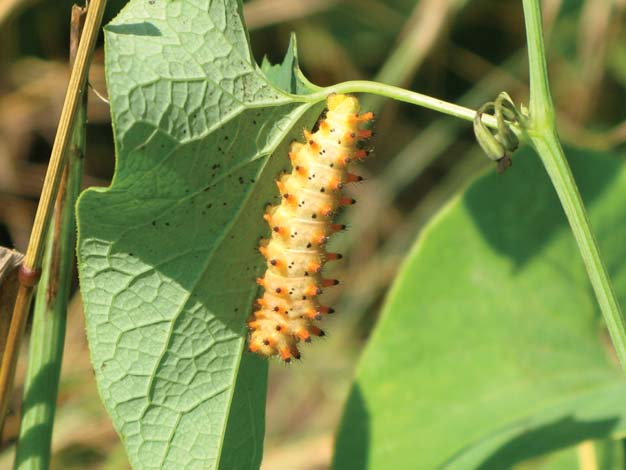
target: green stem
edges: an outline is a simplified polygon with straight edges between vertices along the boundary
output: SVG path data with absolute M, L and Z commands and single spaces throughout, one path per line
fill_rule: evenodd
M 543 38 L 541 9 L 539 0 L 523 0 L 524 16 L 526 28 L 529 68 L 530 89 L 531 93 L 529 107 L 531 118 L 534 125 L 544 129 L 551 128 L 555 128 L 555 112 L 550 92 Z
M 66 165 L 57 196 L 52 223 L 48 229 L 42 274 L 37 290 L 30 344 L 28 369 L 26 376 L 19 438 L 17 444 L 15 468 L 20 470 L 31 469 L 47 469 L 50 465 L 51 443 L 65 336 L 67 308 L 73 274 L 76 232 L 74 207 L 81 188 L 83 160 L 85 145 L 86 104 L 84 98 L 77 111 L 74 127 L 66 159 Z
M 323 99 L 331 93 L 369 93 L 382 96 L 429 109 L 458 118 L 468 121 L 473 121 L 476 111 L 453 103 L 448 102 L 426 95 L 401 88 L 376 82 L 361 80 L 349 81 L 327 87 L 320 91 L 306 96 L 306 101 L 318 101 Z M 497 124 L 493 116 L 483 115 L 483 121 L 490 127 L 496 128 Z
M 523 0 L 527 37 L 530 72 L 530 118 L 527 127 L 528 136 L 531 144 L 539 155 L 554 186 L 563 207 L 582 257 L 591 283 L 604 318 L 618 358 L 623 369 L 626 374 L 626 326 L 615 294 L 611 285 L 610 279 L 601 258 L 599 249 L 591 228 L 583 202 L 556 132 L 554 108 L 550 93 L 542 35 L 541 16 L 539 0 Z
M 74 264 L 75 240 L 75 218 L 73 209 L 81 188 L 83 151 L 85 135 L 84 129 L 85 111 L 81 108 L 77 116 L 77 125 L 69 151 L 70 155 L 67 161 L 67 185 L 61 203 L 56 205 L 53 223 L 49 228 L 42 276 L 37 289 L 30 343 L 29 360 L 24 393 L 20 431 L 17 447 L 15 469 L 49 469 L 51 441 L 65 335 L 66 315 Z

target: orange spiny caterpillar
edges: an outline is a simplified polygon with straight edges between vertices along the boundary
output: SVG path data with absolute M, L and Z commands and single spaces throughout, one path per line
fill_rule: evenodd
M 276 181 L 282 198 L 279 205 L 268 208 L 264 217 L 271 229 L 271 239 L 261 241 L 260 251 L 267 260 L 267 269 L 263 278 L 256 280 L 266 291 L 257 301 L 258 308 L 248 321 L 249 334 L 249 350 L 265 356 L 279 355 L 285 362 L 301 358 L 296 344 L 301 341 L 309 342 L 312 336 L 323 336 L 324 332 L 313 322 L 334 311 L 330 308 L 320 305 L 317 299 L 323 288 L 338 284 L 337 280 L 323 278 L 320 273 L 326 261 L 340 259 L 341 255 L 327 252 L 324 247 L 330 235 L 345 227 L 331 222 L 339 206 L 354 204 L 353 199 L 342 196 L 341 190 L 346 183 L 361 181 L 361 177 L 347 172 L 347 165 L 352 161 L 364 158 L 368 152 L 359 148 L 358 143 L 371 137 L 372 132 L 360 126 L 374 118 L 372 113 L 359 114 L 359 101 L 353 96 L 334 94 L 328 97 L 326 117 L 320 121 L 317 132 L 304 131 L 305 143 L 293 142 L 289 155 L 292 165 L 291 173 L 283 175 Z

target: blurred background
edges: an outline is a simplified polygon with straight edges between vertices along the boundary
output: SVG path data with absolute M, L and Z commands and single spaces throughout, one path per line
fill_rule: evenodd
M 437 210 L 481 172 L 494 170 L 475 145 L 470 125 L 426 110 L 363 96 L 363 109 L 378 112 L 372 156 L 357 171 L 367 180 L 350 190 L 359 203 L 341 216 L 350 229 L 332 240 L 331 247 L 346 256 L 329 274 L 344 281 L 326 299 L 339 313 L 324 323 L 328 336 L 314 347 L 304 348 L 303 363 L 287 366 L 272 361 L 268 398 L 264 470 L 328 469 L 335 432 L 359 354 L 377 318 L 378 311 L 394 275 L 423 226 Z M 259 63 L 265 54 L 273 62 L 282 61 L 292 30 L 297 33 L 301 66 L 308 79 L 321 86 L 354 79 L 370 79 L 396 85 L 476 108 L 506 89 L 516 102 L 527 102 L 527 70 L 521 0 L 250 0 L 243 7 L 255 57 Z M 71 0 L 0 0 L 0 244 L 25 251 L 68 79 L 67 62 Z M 602 149 L 624 149 L 626 138 L 626 0 L 543 0 L 551 83 L 558 111 L 559 130 L 565 144 Z M 86 342 L 80 297 L 75 284 L 70 310 L 53 445 L 53 469 L 88 468 L 119 469 L 127 467 L 124 451 L 98 397 Z M 90 90 L 84 186 L 107 186 L 114 169 L 114 152 L 108 104 Z M 12 467 L 12 443 L 17 437 L 20 399 L 26 363 L 21 361 L 13 405 L 0 448 L 0 469 Z M 106 97 L 101 38 L 89 76 L 92 88 Z M 123 0 L 109 0 L 105 23 L 123 7 Z

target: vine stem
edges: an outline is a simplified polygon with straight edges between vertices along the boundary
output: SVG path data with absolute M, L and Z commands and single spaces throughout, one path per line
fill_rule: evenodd
M 611 282 L 603 262 L 581 197 L 557 134 L 554 107 L 550 93 L 543 39 L 540 6 L 539 0 L 523 0 L 524 16 L 526 28 L 530 73 L 530 100 L 529 104 L 530 116 L 526 129 L 529 141 L 540 157 L 558 195 L 584 262 L 587 272 L 609 332 L 617 356 L 624 372 L 626 373 L 626 326 Z
M 306 101 L 319 101 L 326 98 L 330 93 L 368 93 L 385 97 L 422 107 L 468 121 L 472 122 L 476 114 L 475 110 L 426 95 L 394 86 L 376 82 L 363 80 L 356 80 L 341 83 L 327 87 L 318 92 L 306 95 Z M 488 127 L 497 128 L 497 124 L 495 118 L 489 115 L 483 115 L 483 121 Z
M 526 30 L 529 66 L 530 92 L 529 108 L 531 119 L 529 127 L 532 131 L 533 127 L 537 129 L 554 131 L 556 127 L 554 107 L 550 92 L 543 38 L 541 9 L 539 0 L 523 0 L 524 16 Z M 557 132 L 552 132 L 555 136 Z

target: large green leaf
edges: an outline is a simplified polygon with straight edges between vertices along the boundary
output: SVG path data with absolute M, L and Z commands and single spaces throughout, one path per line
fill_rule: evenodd
M 410 254 L 388 298 L 379 323 L 360 362 L 338 438 L 334 468 L 509 468 L 515 463 L 586 440 L 626 433 L 626 384 L 608 348 L 602 320 L 577 249 L 553 189 L 537 157 L 521 151 L 510 171 L 503 175 L 490 174 L 480 179 L 447 207 L 427 229 Z M 610 156 L 570 150 L 568 154 L 621 300 L 626 302 L 626 167 Z
M 116 174 L 110 188 L 87 190 L 78 202 L 80 278 L 93 364 L 101 394 L 135 468 L 215 468 L 221 461 L 221 468 L 258 468 L 262 454 L 266 363 L 242 352 L 245 340 L 245 319 L 250 313 L 257 289 L 254 280 L 262 271 L 262 259 L 257 251 L 258 238 L 268 232 L 261 213 L 276 192 L 272 181 L 288 165 L 287 146 L 306 126 L 311 127 L 324 105 L 292 96 L 275 87 L 254 63 L 241 19 L 241 6 L 237 0 L 187 0 L 159 1 L 133 0 L 106 29 L 106 73 L 117 152 Z M 294 50 L 287 58 L 291 71 L 296 69 Z

